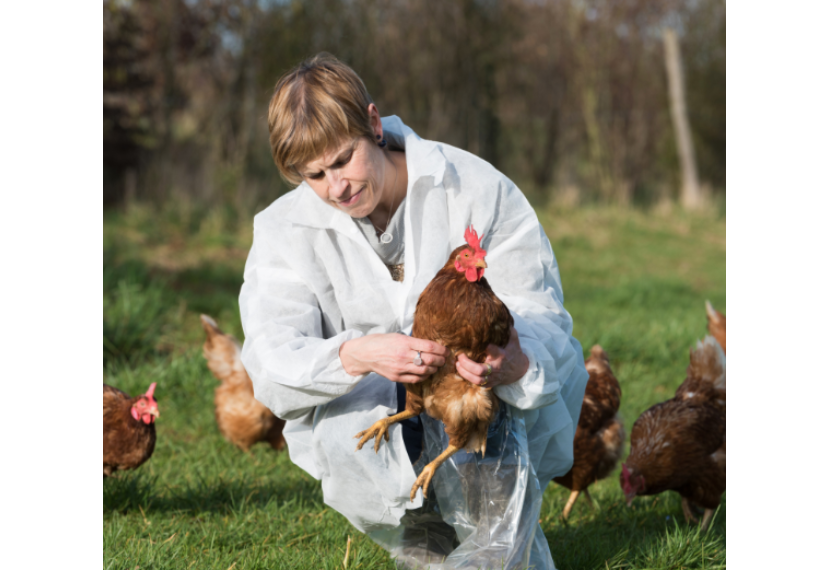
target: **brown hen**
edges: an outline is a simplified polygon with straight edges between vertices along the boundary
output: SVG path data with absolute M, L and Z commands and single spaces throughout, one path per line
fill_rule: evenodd
M 484 259 L 487 252 L 480 247 L 480 239 L 471 226 L 465 233 L 466 244 L 455 249 L 444 266 L 421 293 L 415 310 L 412 336 L 437 342 L 450 349 L 451 355 L 437 372 L 420 383 L 405 384 L 407 394 L 405 411 L 382 420 L 355 436 L 361 438 L 357 450 L 374 437 L 376 453 L 382 436 L 388 438 L 388 427 L 394 423 L 419 415 L 422 411 L 443 422 L 449 441 L 448 448 L 423 469 L 412 488 L 410 498 L 414 500 L 419 487 L 426 497 L 429 484 L 437 468 L 448 458 L 461 449 L 485 453 L 488 428 L 499 409 L 500 401 L 490 389 L 470 383 L 456 373 L 456 356 L 462 352 L 475 362 L 483 362 L 487 356 L 486 348 L 491 344 L 504 348 L 509 342 L 513 319 L 508 309 L 492 290 L 483 275 L 487 265 Z
M 562 514 L 563 519 L 567 519 L 580 493 L 584 492 L 586 499 L 593 505 L 588 489 L 589 485 L 608 476 L 622 456 L 624 446 L 625 432 L 621 418 L 618 413 L 621 396 L 620 386 L 611 369 L 607 354 L 598 344 L 591 348 L 591 355 L 585 362 L 589 375 L 574 441 L 574 463 L 570 471 L 564 475 L 553 479 L 557 483 L 571 490 L 571 494 Z
M 726 488 L 726 400 L 725 355 L 714 337 L 707 336 L 691 354 L 686 380 L 678 388 L 674 398 L 651 407 L 633 424 L 631 436 L 631 451 L 622 468 L 620 482 L 629 505 L 635 496 L 656 494 L 668 490 L 678 491 L 682 498 L 682 508 L 687 521 L 698 521 L 691 509 L 693 503 L 705 508 L 702 526 L 706 530 Z
M 149 459 L 153 452 L 156 440 L 155 419 L 159 417 L 158 407 L 153 395 L 157 383 L 152 383 L 146 393 L 133 398 L 119 389 L 103 384 L 103 476 L 107 477 L 117 470 L 135 469 Z
M 203 353 L 210 370 L 220 382 L 220 386 L 216 387 L 214 400 L 217 425 L 225 439 L 246 452 L 256 443 L 262 441 L 267 442 L 275 450 L 283 449 L 285 443 L 282 433 L 285 421 L 278 418 L 265 406 L 254 398 L 253 385 L 241 361 L 239 343 L 233 336 L 223 333 L 212 318 L 206 315 L 201 315 L 201 321 L 207 337 L 203 347 Z
M 724 314 L 714 309 L 710 302 L 706 300 L 706 308 L 709 333 L 718 341 L 725 354 L 726 350 L 726 319 Z

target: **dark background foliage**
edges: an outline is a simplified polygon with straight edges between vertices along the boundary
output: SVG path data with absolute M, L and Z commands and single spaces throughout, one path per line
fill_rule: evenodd
M 669 110 L 661 30 L 672 26 L 680 36 L 690 120 L 701 182 L 715 195 L 725 193 L 725 3 L 721 0 L 442 0 L 348 0 L 264 1 L 242 0 L 104 0 L 104 205 L 109 206 L 136 199 L 158 203 L 175 198 L 251 212 L 288 189 L 273 166 L 267 140 L 267 103 L 276 80 L 291 66 L 320 51 L 329 51 L 353 67 L 363 79 L 383 114 L 397 114 L 423 137 L 454 144 L 487 159 L 515 180 L 537 204 L 561 197 L 580 202 L 650 203 L 676 197 L 679 185 L 678 161 Z

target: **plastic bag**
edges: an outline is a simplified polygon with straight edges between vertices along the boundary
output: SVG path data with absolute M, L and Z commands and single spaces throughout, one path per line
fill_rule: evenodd
M 490 568 L 551 570 L 555 568 L 544 536 L 538 523 L 542 494 L 535 472 L 529 458 L 524 421 L 512 414 L 509 406 L 502 402 L 498 415 L 489 427 L 485 457 L 459 450 L 437 469 L 422 507 L 406 512 L 398 528 L 370 533 L 371 538 L 390 552 L 399 568 L 439 570 L 482 569 Z M 448 446 L 448 440 L 443 424 L 424 413 L 420 415 L 424 426 L 424 452 L 413 467 L 417 473 Z

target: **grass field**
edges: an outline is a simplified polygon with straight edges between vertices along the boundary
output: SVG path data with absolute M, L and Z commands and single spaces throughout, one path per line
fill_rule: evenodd
M 348 569 L 394 569 L 386 553 L 323 503 L 319 483 L 264 444 L 245 454 L 223 440 L 215 424 L 212 400 L 215 383 L 201 355 L 200 312 L 212 315 L 224 330 L 242 338 L 237 299 L 251 233 L 250 220 L 228 211 L 198 212 L 182 205 L 158 211 L 135 206 L 126 213 L 107 213 L 104 222 L 104 382 L 136 395 L 155 380 L 161 416 L 157 424 L 158 441 L 153 457 L 140 469 L 103 481 L 104 569 L 342 569 L 347 537 L 353 538 Z M 671 396 L 685 375 L 689 347 L 706 333 L 704 300 L 725 311 L 726 259 L 725 219 L 714 214 L 691 216 L 675 211 L 651 212 L 588 207 L 580 210 L 552 209 L 538 212 L 560 263 L 566 306 L 575 320 L 574 333 L 586 352 L 596 342 L 606 348 L 623 391 L 622 414 L 628 431 L 642 410 Z M 619 471 L 591 488 L 601 510 L 594 511 L 580 499 L 567 524 L 558 519 L 569 492 L 553 484 L 546 491 L 540 517 L 558 569 L 635 569 L 726 568 L 726 504 L 725 497 L 708 534 L 684 522 L 677 493 L 635 499 L 632 509 L 626 508 L 617 479 Z

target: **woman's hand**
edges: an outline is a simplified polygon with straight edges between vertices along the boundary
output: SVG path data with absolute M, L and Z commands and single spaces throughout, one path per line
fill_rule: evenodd
M 341 345 L 339 353 L 341 361 L 347 373 L 353 376 L 374 372 L 392 381 L 404 383 L 417 383 L 432 375 L 444 364 L 450 352 L 443 345 L 427 340 L 415 338 L 398 333 L 368 335 L 347 341 Z M 419 351 L 422 365 L 414 364 Z
M 511 326 L 510 340 L 504 349 L 491 344 L 487 348 L 487 356 L 484 364 L 477 363 L 462 353 L 457 356 L 456 366 L 458 374 L 471 383 L 489 388 L 501 385 L 508 385 L 516 382 L 528 371 L 529 361 L 527 357 L 522 351 L 517 331 Z

